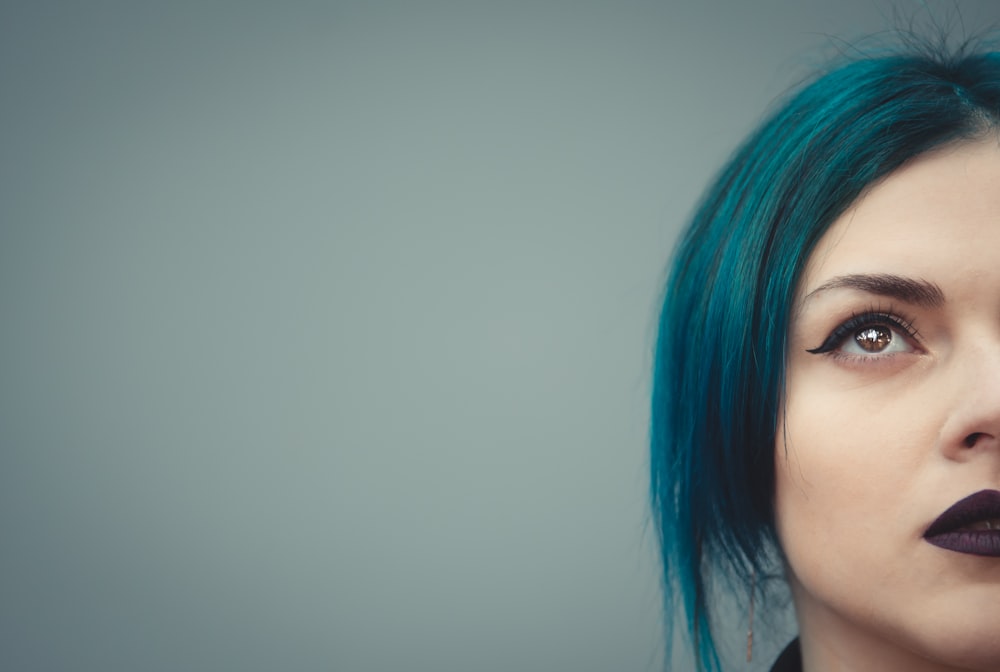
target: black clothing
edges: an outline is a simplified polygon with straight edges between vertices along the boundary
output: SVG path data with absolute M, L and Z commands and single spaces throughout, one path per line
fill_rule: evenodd
M 771 672 L 802 672 L 802 664 L 801 651 L 798 638 L 796 638 L 785 648 L 771 668 Z

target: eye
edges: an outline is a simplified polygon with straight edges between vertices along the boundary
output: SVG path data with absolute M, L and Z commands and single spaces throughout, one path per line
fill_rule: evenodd
M 913 352 L 918 349 L 914 343 L 917 333 L 909 322 L 890 313 L 868 312 L 855 315 L 835 328 L 820 346 L 807 351 L 814 354 L 832 353 L 847 355 L 854 357 L 869 357 L 884 356 L 899 353 Z
M 840 347 L 841 351 L 850 354 L 882 354 L 894 352 L 904 352 L 912 349 L 901 335 L 897 334 L 894 329 L 887 325 L 875 324 L 857 330 L 848 338 L 844 340 Z

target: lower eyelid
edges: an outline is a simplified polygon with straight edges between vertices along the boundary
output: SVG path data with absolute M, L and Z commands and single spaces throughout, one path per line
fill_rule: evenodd
M 895 352 L 882 355 L 858 355 L 836 351 L 825 353 L 837 366 L 850 370 L 854 370 L 860 373 L 865 372 L 875 372 L 887 369 L 893 370 L 899 367 L 905 366 L 905 362 L 915 356 L 919 356 L 919 352 L 914 351 L 904 352 Z

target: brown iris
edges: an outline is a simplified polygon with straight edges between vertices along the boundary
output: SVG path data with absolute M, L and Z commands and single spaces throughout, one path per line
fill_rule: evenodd
M 880 352 L 886 348 L 890 343 L 892 339 L 892 333 L 890 329 L 883 326 L 877 325 L 863 328 L 856 332 L 854 336 L 856 343 L 864 350 L 870 352 Z

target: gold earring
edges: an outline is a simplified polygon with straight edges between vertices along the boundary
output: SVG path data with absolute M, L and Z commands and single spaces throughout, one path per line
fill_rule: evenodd
M 749 606 L 749 613 L 747 639 L 747 652 L 746 659 L 747 663 L 752 662 L 753 631 L 754 608 L 755 590 L 755 570 L 753 570 L 751 574 L 751 586 Z

